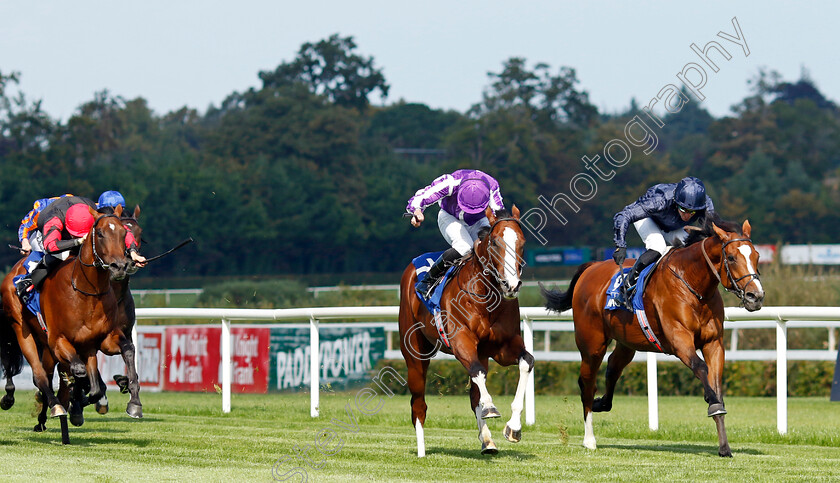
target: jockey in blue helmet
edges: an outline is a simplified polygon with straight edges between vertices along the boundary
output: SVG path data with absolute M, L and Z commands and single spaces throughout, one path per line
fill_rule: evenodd
M 126 207 L 125 199 L 121 193 L 113 190 L 109 190 L 102 193 L 99 198 L 96 206 L 100 209 L 107 207 L 109 207 L 113 209 L 117 206 L 122 206 L 124 210 Z
M 438 226 L 442 234 L 451 247 L 443 253 L 430 269 L 423 281 L 419 282 L 414 288 L 427 299 L 437 281 L 445 274 L 448 265 L 471 252 L 473 244 L 482 228 L 491 226 L 484 212 L 489 206 L 494 212 L 504 209 L 498 183 L 493 177 L 479 170 L 462 169 L 449 174 L 445 174 L 437 178 L 428 186 L 417 191 L 407 204 L 406 211 L 412 215 L 411 224 L 417 228 L 424 220 L 423 210 L 432 205 L 439 203 L 441 208 L 438 214 Z
M 618 266 L 622 266 L 626 257 L 626 235 L 628 227 L 632 223 L 644 242 L 647 251 L 638 258 L 625 280 L 622 289 L 626 301 L 628 292 L 635 284 L 642 270 L 660 258 L 666 251 L 667 247 L 685 239 L 687 235 L 684 227 L 714 211 L 712 200 L 707 196 L 703 182 L 695 177 L 686 177 L 676 183 L 654 185 L 640 198 L 617 213 L 614 218 L 614 239 L 616 247 L 613 257 Z

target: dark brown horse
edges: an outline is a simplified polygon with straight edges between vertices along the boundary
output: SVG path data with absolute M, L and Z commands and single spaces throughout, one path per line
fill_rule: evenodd
M 111 287 L 111 281 L 124 279 L 130 266 L 125 249 L 126 228 L 119 219 L 122 210 L 119 206 L 114 215 L 104 215 L 91 210 L 95 222 L 80 248 L 77 256 L 68 258 L 45 278 L 41 291 L 41 304 L 46 331 L 34 315 L 23 309 L 11 281 L 15 275 L 21 272 L 21 263 L 16 264 L 0 285 L 5 318 L 0 323 L 0 352 L 7 380 L 7 393 L 0 405 L 6 410 L 14 403 L 12 377 L 20 372 L 20 355 L 24 355 L 32 368 L 34 381 L 53 418 L 68 414 L 52 390 L 52 374 L 57 363 L 61 372 L 69 373 L 75 378 L 88 378 L 91 386 L 90 401 L 97 401 L 102 395 L 96 364 L 96 353 L 99 349 L 108 354 L 121 353 L 129 369 L 129 377 L 139 389 L 134 368 L 134 346 L 120 328 L 117 299 Z M 133 416 L 142 413 L 136 389 L 132 393 L 127 412 Z M 43 420 L 35 430 L 43 430 Z
M 411 421 L 415 428 L 418 442 L 418 457 L 426 455 L 423 428 L 426 417 L 425 389 L 426 373 L 430 360 L 438 350 L 455 356 L 468 372 L 470 379 L 470 406 L 477 420 L 482 453 L 496 454 L 497 450 L 484 419 L 500 417 L 486 386 L 489 357 L 504 366 L 519 364 L 520 378 L 512 406 L 512 415 L 505 428 L 504 435 L 511 443 L 521 440 L 521 414 L 524 402 L 525 381 L 533 367 L 533 356 L 526 351 L 521 335 L 518 293 L 521 286 L 522 255 L 525 239 L 519 223 L 519 211 L 514 205 L 511 216 L 500 213 L 498 219 L 488 207 L 486 214 L 491 225 L 476 242 L 472 253 L 443 291 L 439 316 L 450 344 L 449 348 L 443 341 L 432 316 L 415 292 L 416 274 L 412 263 L 405 269 L 401 281 L 399 321 L 402 353 L 407 364 L 409 389 L 411 393 Z
M 644 293 L 644 311 L 664 353 L 676 355 L 703 384 L 705 401 L 709 404 L 707 415 L 715 420 L 719 442 L 719 455 L 730 457 L 731 453 L 724 425 L 725 410 L 722 392 L 722 375 L 724 364 L 723 328 L 724 310 L 718 284 L 739 296 L 748 311 L 758 310 L 762 305 L 764 294 L 756 269 L 759 257 L 750 239 L 751 226 L 746 220 L 742 227 L 717 220 L 717 225 L 709 220 L 703 228 L 691 234 L 684 248 L 673 249 L 664 256 L 659 266 L 651 275 Z M 617 271 L 614 261 L 592 262 L 582 265 L 572 279 L 567 293 L 543 290 L 547 308 L 554 311 L 573 310 L 576 343 L 582 358 L 579 382 L 585 427 L 584 447 L 596 449 L 591 413 L 611 410 L 616 382 L 637 351 L 657 351 L 642 330 L 635 315 L 625 310 L 605 310 L 606 294 L 611 278 Z M 609 358 L 606 374 L 606 391 L 601 398 L 595 399 L 597 371 L 612 339 L 617 343 Z M 697 348 L 703 352 L 702 360 L 697 353 Z M 632 265 L 631 259 L 625 265 Z

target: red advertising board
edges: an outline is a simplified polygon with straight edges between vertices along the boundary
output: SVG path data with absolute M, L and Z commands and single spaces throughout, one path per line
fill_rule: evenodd
M 163 389 L 173 391 L 215 391 L 221 384 L 221 327 L 198 326 L 190 327 L 179 327 L 167 327 L 165 331 L 165 366 L 163 372 Z M 268 358 L 270 330 L 266 328 L 251 328 L 233 327 L 231 331 L 232 392 L 244 392 L 263 393 L 267 392 L 269 362 Z

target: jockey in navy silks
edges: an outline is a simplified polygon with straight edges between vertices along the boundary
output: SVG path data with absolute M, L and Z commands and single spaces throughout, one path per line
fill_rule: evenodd
M 697 177 L 687 177 L 676 183 L 665 183 L 652 186 L 635 202 L 628 205 L 614 216 L 614 240 L 616 248 L 612 257 L 621 268 L 626 257 L 626 235 L 629 226 L 632 222 L 648 250 L 638 258 L 626 278 L 621 290 L 625 300 L 637 281 L 638 277 L 642 270 L 660 258 L 666 251 L 668 246 L 672 246 L 678 241 L 682 241 L 689 235 L 683 228 L 715 210 L 712 201 L 706 194 L 704 184 Z
M 423 210 L 438 202 L 441 207 L 438 216 L 438 226 L 444 238 L 451 246 L 438 259 L 430 269 L 425 279 L 416 285 L 417 291 L 426 298 L 436 283 L 446 271 L 447 267 L 460 258 L 470 253 L 481 228 L 491 226 L 484 212 L 488 206 L 495 212 L 504 209 L 498 183 L 493 177 L 479 170 L 462 169 L 436 178 L 430 185 L 417 191 L 408 202 L 406 209 L 412 215 L 411 224 L 417 228 L 424 220 Z

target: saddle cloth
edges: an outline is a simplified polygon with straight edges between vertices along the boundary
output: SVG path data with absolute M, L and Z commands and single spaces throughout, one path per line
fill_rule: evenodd
M 442 340 L 448 348 L 450 344 L 443 327 L 440 304 L 443 291 L 447 283 L 450 279 L 457 265 L 457 264 L 449 268 L 435 287 L 430 296 L 429 299 L 425 299 L 419 292 L 415 291 L 418 297 L 434 317 L 435 325 Z M 426 253 L 417 257 L 412 260 L 417 278 L 417 283 L 426 278 L 428 272 L 431 267 L 443 252 L 434 252 Z
M 662 353 L 661 344 L 651 328 L 646 316 L 644 309 L 643 295 L 650 275 L 658 265 L 658 261 L 643 269 L 639 276 L 636 284 L 636 288 L 632 294 L 632 300 L 625 302 L 621 297 L 619 290 L 631 268 L 630 267 L 624 268 L 613 276 L 606 292 L 607 297 L 607 301 L 605 305 L 605 310 L 616 310 L 621 309 L 634 312 L 641 328 L 650 343 L 654 345 Z

